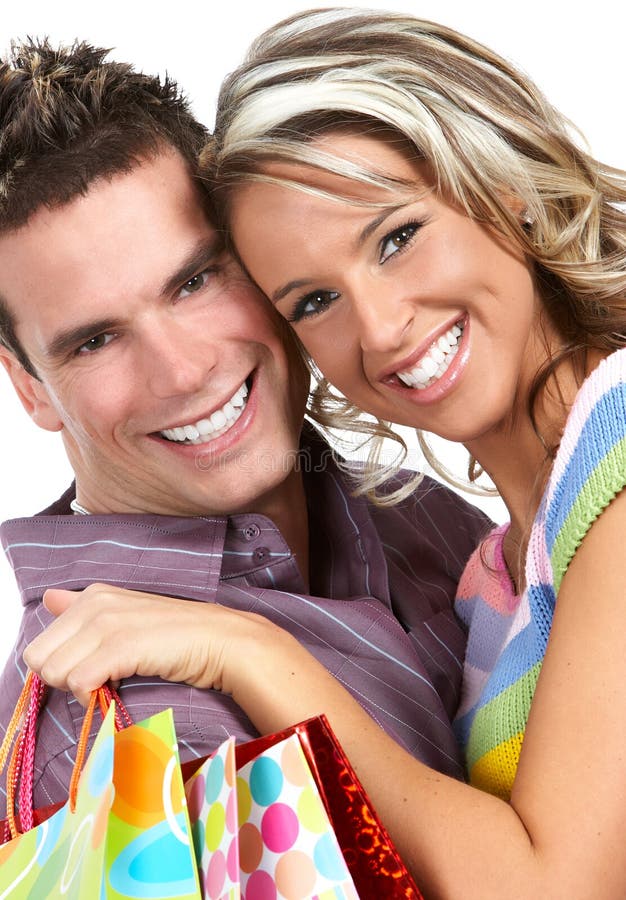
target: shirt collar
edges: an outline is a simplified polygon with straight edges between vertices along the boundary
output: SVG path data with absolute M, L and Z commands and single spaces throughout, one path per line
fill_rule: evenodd
M 75 493 L 73 484 L 61 498 L 37 516 L 7 521 L 0 528 L 0 536 L 25 603 L 40 597 L 44 588 L 55 586 L 79 589 L 96 580 L 119 584 L 135 589 L 205 599 L 215 599 L 220 579 L 252 586 L 304 593 L 304 582 L 285 538 L 269 518 L 251 513 L 220 517 L 185 518 L 149 515 L 112 515 L 74 516 L 68 506 Z M 309 515 L 311 594 L 336 599 L 369 595 L 390 604 L 386 559 L 365 498 L 353 498 L 346 476 L 340 472 L 328 445 L 309 424 L 304 430 L 298 461 L 303 473 Z

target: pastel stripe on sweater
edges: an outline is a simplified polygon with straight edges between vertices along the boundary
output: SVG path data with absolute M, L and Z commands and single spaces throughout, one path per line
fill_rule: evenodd
M 556 600 L 565 572 L 590 526 L 626 484 L 626 348 L 607 357 L 583 383 L 570 413 L 548 483 L 531 531 L 526 564 L 526 589 L 521 597 L 515 597 L 501 550 L 507 526 L 497 528 L 474 553 L 465 570 L 457 591 L 456 610 L 469 629 L 462 699 L 454 727 L 463 746 L 470 783 L 508 800 L 516 773 L 528 716 L 549 638 Z

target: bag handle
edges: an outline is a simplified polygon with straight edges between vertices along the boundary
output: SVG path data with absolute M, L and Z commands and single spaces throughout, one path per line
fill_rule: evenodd
M 32 828 L 34 823 L 33 792 L 36 724 L 47 687 L 38 675 L 29 670 L 0 748 L 0 774 L 4 768 L 12 746 L 13 747 L 7 771 L 7 829 L 10 834 L 4 836 L 6 841 Z M 96 705 L 98 703 L 103 719 L 113 701 L 115 703 L 115 727 L 117 731 L 132 724 L 132 720 L 117 692 L 107 684 L 92 692 L 82 724 L 69 789 L 69 803 L 71 813 L 75 810 L 77 790 L 87 750 L 88 741 Z M 18 794 L 19 826 L 15 810 L 15 795 Z
M 114 722 L 116 731 L 120 731 L 133 724 L 132 720 L 117 691 L 105 684 L 91 693 L 90 700 L 84 716 L 78 743 L 75 761 L 70 782 L 69 795 L 70 811 L 74 813 L 79 780 L 87 750 L 89 736 L 96 704 L 98 703 L 103 720 L 112 702 L 115 702 Z

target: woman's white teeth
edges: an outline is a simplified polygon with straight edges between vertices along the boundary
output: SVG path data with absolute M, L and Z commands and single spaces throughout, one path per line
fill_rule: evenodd
M 450 329 L 434 341 L 417 365 L 410 370 L 397 374 L 398 378 L 407 386 L 421 390 L 436 382 L 445 372 L 451 363 L 458 350 L 459 341 L 463 333 L 463 326 L 456 324 Z
M 245 406 L 248 392 L 245 382 L 224 405 L 221 409 L 216 410 L 207 418 L 185 425 L 161 431 L 161 435 L 171 441 L 195 444 L 200 444 L 214 439 L 229 429 L 241 415 Z
M 210 418 L 211 425 L 214 430 L 218 430 L 224 426 L 227 421 L 227 417 L 222 409 L 213 413 Z
M 420 366 L 421 372 L 416 374 L 418 378 L 420 374 L 425 374 L 427 377 L 431 377 L 435 375 L 438 369 L 438 361 L 435 360 L 432 355 L 423 358 Z

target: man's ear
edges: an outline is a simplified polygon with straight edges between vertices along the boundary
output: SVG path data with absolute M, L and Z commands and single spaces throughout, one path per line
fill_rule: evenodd
M 63 427 L 63 423 L 56 409 L 44 384 L 26 371 L 15 355 L 5 347 L 0 346 L 0 361 L 7 372 L 15 390 L 24 408 L 33 421 L 40 427 L 49 431 L 60 431 Z

